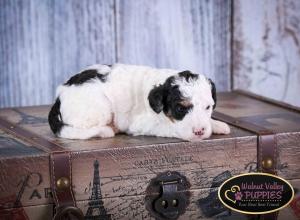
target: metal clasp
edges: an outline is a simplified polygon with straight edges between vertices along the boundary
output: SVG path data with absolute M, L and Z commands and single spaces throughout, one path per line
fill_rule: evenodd
M 146 207 L 150 212 L 156 219 L 177 219 L 180 215 L 184 213 L 187 206 L 189 202 L 189 194 L 188 189 L 190 186 L 186 178 L 177 172 L 172 172 L 168 171 L 159 175 L 151 181 L 147 189 L 146 203 Z

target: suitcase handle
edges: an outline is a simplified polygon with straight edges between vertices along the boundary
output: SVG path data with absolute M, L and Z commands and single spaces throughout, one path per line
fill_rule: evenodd
M 54 220 L 83 220 L 84 218 L 84 216 L 82 212 L 79 208 L 72 206 L 67 206 L 63 207 L 59 207 L 53 219 Z

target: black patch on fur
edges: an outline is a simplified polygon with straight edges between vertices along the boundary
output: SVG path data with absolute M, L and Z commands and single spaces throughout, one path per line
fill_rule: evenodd
M 179 89 L 179 86 L 173 84 L 175 78 L 174 79 L 174 76 L 168 78 L 164 84 L 154 87 L 150 92 L 148 96 L 149 103 L 151 107 L 157 114 L 163 111 L 166 116 L 173 118 L 177 120 L 182 120 L 185 116 L 192 108 L 192 106 L 187 107 L 180 104 L 185 99 L 182 95 Z
M 103 75 L 104 74 L 99 74 L 96 69 L 91 69 L 89 70 L 85 70 L 80 73 L 73 76 L 63 85 L 79 85 L 84 83 L 92 79 L 98 78 L 101 82 L 106 82 L 107 76 L 107 74 Z
M 178 73 L 179 77 L 181 77 L 185 78 L 185 79 L 188 83 L 192 78 L 192 80 L 196 80 L 198 79 L 198 75 L 197 74 L 193 74 L 191 71 L 185 70 L 187 71 L 180 72 Z
M 157 86 L 153 88 L 150 92 L 148 96 L 149 103 L 151 108 L 157 113 L 160 113 L 163 109 L 163 104 L 164 92 L 164 88 L 161 84 L 160 86 L 157 87 Z
M 60 111 L 60 107 L 61 103 L 59 98 L 57 98 L 56 101 L 52 107 L 49 113 L 48 117 L 48 121 L 51 129 L 54 134 L 56 134 L 60 132 L 64 124 L 62 120 L 61 112 Z
M 211 85 L 211 89 L 212 97 L 214 101 L 213 109 L 215 109 L 217 101 L 217 99 L 216 88 L 214 82 L 210 79 L 208 79 Z

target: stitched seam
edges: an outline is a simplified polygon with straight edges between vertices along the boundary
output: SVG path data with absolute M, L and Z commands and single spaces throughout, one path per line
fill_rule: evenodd
M 262 164 L 262 147 L 263 149 L 262 142 L 261 138 L 262 140 L 262 138 L 259 134 L 259 155 L 260 153 L 259 158 L 259 163 L 258 168 L 259 166 L 259 171 L 262 172 L 263 171 Z
M 273 161 L 274 163 L 273 168 L 272 171 L 273 169 L 273 174 L 275 174 L 276 160 L 275 155 L 276 151 L 275 144 L 275 136 L 273 136 L 273 141 L 272 141 L 274 145 L 273 148 Z
M 72 198 L 73 202 L 72 200 L 74 206 L 76 207 L 76 201 L 75 201 L 72 189 L 72 174 L 71 159 L 71 153 L 68 153 L 69 162 L 70 176 L 69 175 L 70 181 L 70 191 Z
M 56 178 L 55 175 L 54 160 L 54 155 L 51 155 L 52 159 L 52 169 L 53 183 L 53 194 L 54 198 L 56 201 L 58 207 L 60 206 L 59 203 L 59 202 L 56 192 L 56 187 L 55 182 Z
M 276 170 L 277 166 L 277 136 L 275 133 L 273 137 L 274 137 L 274 168 L 273 166 L 274 170 L 274 174 L 277 174 L 277 168 Z
M 30 138 L 26 136 L 24 136 L 16 132 L 12 129 L 8 128 L 6 125 L 0 124 L 0 127 L 4 130 L 10 134 L 12 134 L 19 138 L 24 140 L 32 144 L 36 147 L 40 147 L 39 149 L 43 150 L 47 152 L 51 152 L 53 149 L 46 147 L 45 146 L 40 144 L 36 141 L 35 141 Z M 45 141 L 55 146 L 52 147 L 58 147 L 59 149 L 63 149 L 62 147 L 53 142 L 43 138 L 43 137 L 35 133 L 33 133 L 21 127 L 6 120 L 1 117 L 0 116 L 0 120 L 6 121 L 5 122 L 9 125 L 29 133 L 34 137 L 36 137 L 41 140 Z

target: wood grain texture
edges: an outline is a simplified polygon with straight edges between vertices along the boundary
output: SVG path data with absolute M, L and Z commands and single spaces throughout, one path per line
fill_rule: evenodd
M 49 37 L 49 22 L 50 13 L 48 9 L 50 5 L 45 1 L 9 1 L 5 0 L 0 2 L 0 32 L 1 36 L 0 53 L 0 107 L 7 106 L 42 103 L 44 99 L 49 101 L 49 94 L 53 93 L 52 87 L 48 85 L 51 81 L 51 72 L 50 55 L 49 51 L 51 44 Z
M 186 1 L 182 0 L 172 1 L 146 1 L 92 0 L 88 1 L 72 0 L 61 1 L 57 0 L 2 0 L 0 6 L 0 107 L 48 104 L 52 102 L 55 92 L 55 88 L 69 77 L 88 65 L 96 63 L 103 63 L 108 64 L 116 62 L 151 65 L 157 67 L 169 67 L 183 69 L 189 69 L 206 74 L 217 82 L 217 90 L 226 90 L 230 87 L 229 82 L 229 35 L 230 0 L 222 1 Z
M 110 64 L 115 62 L 115 55 L 114 10 L 114 0 L 95 0 L 89 1 L 75 0 L 60 1 L 62 0 L 56 0 L 53 4 L 53 28 L 54 32 L 53 39 L 53 62 L 54 68 L 53 73 L 55 77 L 52 82 L 54 87 L 63 82 L 75 73 L 89 65 L 97 63 Z
M 300 26 L 299 1 L 293 0 L 236 1 L 226 0 L 207 1 L 193 0 L 143 0 L 139 1 L 131 0 L 91 0 L 87 1 L 73 0 L 1 0 L 0 5 L 0 107 L 48 104 L 53 101 L 56 86 L 81 69 L 90 64 L 120 62 L 183 69 L 190 69 L 196 72 L 203 73 L 216 81 L 218 91 L 227 90 L 231 87 L 245 89 L 299 106 L 300 100 L 297 96 L 300 90 Z M 233 81 L 230 75 L 230 66 L 233 66 Z M 230 44 L 231 39 L 233 47 L 232 58 Z
M 300 106 L 299 91 L 300 93 L 300 44 L 300 2 L 295 0 L 279 0 L 269 1 L 265 0 L 245 1 L 239 0 L 234 2 L 234 16 L 233 24 L 234 28 L 233 39 L 233 46 L 234 88 L 246 89 L 253 92 Z
M 230 88 L 229 80 L 230 76 L 229 68 L 230 64 L 230 9 L 231 1 L 204 1 L 166 0 L 162 1 L 156 0 L 151 1 L 145 0 L 140 1 L 130 0 L 125 2 L 121 0 L 116 0 L 117 52 L 118 61 L 133 64 L 140 64 L 163 68 L 188 69 L 205 74 L 216 82 L 218 91 L 227 90 Z
M 73 0 L 59 1 L 61 0 L 45 0 L 41 1 L 37 0 L 5 0 L 0 2 L 0 107 L 32 105 L 52 103 L 55 92 L 55 88 L 72 75 L 88 65 L 96 63 L 115 63 L 114 9 L 114 0 L 93 0 L 89 1 Z

